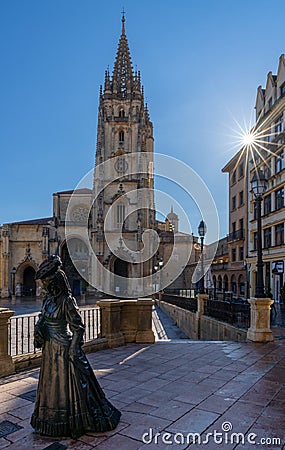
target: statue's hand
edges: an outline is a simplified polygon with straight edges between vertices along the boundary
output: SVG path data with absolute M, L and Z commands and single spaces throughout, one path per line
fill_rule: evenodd
M 42 322 L 40 319 L 36 324 L 34 330 L 34 342 L 35 348 L 42 348 L 45 340 L 44 337 L 43 331 Z
M 80 347 L 73 345 L 71 345 L 69 351 L 70 358 L 73 359 L 78 358 L 80 355 Z

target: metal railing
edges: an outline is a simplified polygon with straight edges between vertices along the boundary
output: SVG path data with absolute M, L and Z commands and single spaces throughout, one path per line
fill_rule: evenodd
M 239 229 L 237 230 L 232 232 L 228 234 L 228 242 L 232 242 L 232 241 L 244 239 L 245 236 L 244 229 Z
M 235 299 L 231 298 L 231 301 L 224 300 L 210 299 L 206 300 L 205 310 L 204 314 L 223 322 L 226 322 L 234 326 L 241 328 L 249 328 L 250 324 L 250 306 L 248 302 L 241 299 Z M 195 313 L 197 310 L 197 298 L 188 298 L 179 296 L 163 294 L 162 296 L 162 300 L 172 305 L 177 306 Z
M 85 328 L 84 341 L 86 342 L 92 340 L 101 336 L 101 309 L 97 307 L 93 308 L 83 308 L 79 310 L 83 323 L 85 324 Z
M 35 349 L 34 342 L 34 331 L 35 325 L 38 319 L 39 313 L 35 313 L 35 314 L 11 317 L 10 322 L 9 336 L 10 342 L 10 355 L 12 356 L 21 355 L 25 353 L 29 353 L 39 351 Z
M 197 298 L 193 298 L 164 294 L 163 292 L 162 296 L 162 300 L 170 304 L 174 305 L 192 312 L 197 312 Z
M 249 303 L 236 301 L 225 301 L 209 299 L 206 301 L 205 315 L 209 316 L 221 321 L 226 322 L 232 325 L 236 326 L 240 328 L 249 328 L 250 324 L 250 307 Z
M 34 331 L 35 325 L 38 319 L 39 313 L 34 313 L 34 314 L 11 317 L 9 329 L 9 350 L 11 356 L 18 356 L 23 354 L 40 352 L 41 350 L 34 347 Z M 84 341 L 86 342 L 97 338 L 101 336 L 101 312 L 100 308 L 97 307 L 93 308 L 80 308 L 79 311 L 85 327 Z

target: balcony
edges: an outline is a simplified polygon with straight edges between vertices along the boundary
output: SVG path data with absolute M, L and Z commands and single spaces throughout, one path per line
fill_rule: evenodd
M 228 242 L 231 242 L 244 239 L 245 237 L 245 230 L 243 229 L 239 229 L 233 232 L 228 235 Z

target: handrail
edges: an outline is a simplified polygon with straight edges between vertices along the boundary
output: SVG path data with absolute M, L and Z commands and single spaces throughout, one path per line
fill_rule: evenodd
M 34 345 L 34 330 L 36 322 L 40 313 L 34 313 L 32 314 L 15 316 L 10 318 L 9 329 L 9 350 L 11 356 L 17 356 L 29 353 L 36 353 L 41 351 L 40 349 L 36 349 Z M 80 308 L 79 310 L 82 320 L 85 325 L 84 341 L 86 342 L 101 337 L 101 310 L 97 307 L 93 308 Z

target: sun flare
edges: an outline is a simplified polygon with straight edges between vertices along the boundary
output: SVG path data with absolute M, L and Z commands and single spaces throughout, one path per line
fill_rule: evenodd
M 243 145 L 248 146 L 253 145 L 255 141 L 256 138 L 254 134 L 249 132 L 250 133 L 245 133 L 242 139 Z
M 266 165 L 268 165 L 268 157 L 271 155 L 275 156 L 275 147 L 277 144 L 275 141 L 276 132 L 272 131 L 270 117 L 261 124 L 257 122 L 254 125 L 244 122 L 243 127 L 235 118 L 234 120 L 237 126 L 233 131 L 234 142 L 232 142 L 233 148 L 239 150 L 239 156 L 236 162 L 236 167 L 244 157 L 245 161 L 246 167 L 250 160 L 256 168 L 261 161 Z

